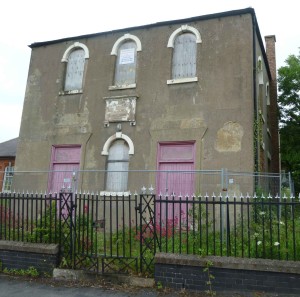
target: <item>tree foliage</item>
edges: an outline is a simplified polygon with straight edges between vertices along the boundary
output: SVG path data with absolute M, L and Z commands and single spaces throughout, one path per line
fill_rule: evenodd
M 290 55 L 285 61 L 287 65 L 282 67 L 278 69 L 278 89 L 280 94 L 279 97 L 280 123 L 284 124 L 293 122 L 299 124 L 300 122 L 300 67 L 300 56 Z
M 282 168 L 292 173 L 293 181 L 294 179 L 296 193 L 300 193 L 300 56 L 290 55 L 286 60 L 286 65 L 278 69 L 278 85 L 279 97 L 278 99 L 280 115 L 280 142 L 281 160 Z

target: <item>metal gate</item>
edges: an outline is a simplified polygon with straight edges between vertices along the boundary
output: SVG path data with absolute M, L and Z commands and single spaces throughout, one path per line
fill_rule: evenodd
M 94 194 L 75 194 L 68 192 L 61 192 L 60 195 L 61 238 L 61 243 L 64 262 L 69 268 L 80 269 L 95 273 L 139 273 L 148 274 L 153 272 L 153 264 L 156 247 L 155 234 L 155 210 L 154 206 L 155 198 L 155 194 L 148 194 L 120 196 L 109 196 Z

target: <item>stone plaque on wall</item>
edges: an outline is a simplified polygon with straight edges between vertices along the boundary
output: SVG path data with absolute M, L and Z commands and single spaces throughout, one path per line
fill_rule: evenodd
M 105 123 L 104 121 L 105 126 L 108 126 L 110 122 L 129 122 L 133 125 L 135 125 L 136 102 L 137 97 L 135 96 L 128 96 L 124 97 L 108 97 L 104 98 L 106 102 L 105 117 Z

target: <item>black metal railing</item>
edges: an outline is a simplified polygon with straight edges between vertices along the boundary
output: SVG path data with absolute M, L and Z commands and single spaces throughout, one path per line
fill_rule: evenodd
M 76 230 L 76 239 L 74 245 L 75 261 L 74 266 L 77 268 L 85 268 L 96 272 L 100 271 L 104 272 L 109 271 L 121 272 L 128 271 L 138 271 L 139 247 L 138 231 L 139 229 L 139 215 L 137 206 L 138 202 L 138 195 L 119 196 L 91 194 L 75 194 L 76 208 L 75 222 Z
M 59 224 L 58 212 L 59 208 L 59 198 L 56 194 L 52 195 L 21 193 L 0 193 L 0 221 L 1 225 L 0 230 L 0 240 L 7 240 L 40 243 L 59 243 L 61 240 L 60 236 L 61 234 Z
M 277 259 L 286 260 L 300 260 L 300 200 L 293 197 L 250 197 L 221 195 L 217 196 L 157 196 L 153 194 L 127 195 L 122 196 L 66 192 L 52 195 L 40 194 L 0 193 L 0 240 L 46 243 L 56 243 L 60 245 L 64 264 L 75 269 L 86 269 L 93 272 L 134 272 L 151 273 L 153 269 L 153 259 L 157 251 L 171 253 Z
M 300 260 L 300 200 L 293 198 L 265 197 L 235 196 L 221 195 L 212 197 L 206 196 L 181 197 L 171 196 L 160 196 L 155 199 L 156 213 L 155 233 L 159 243 L 158 247 L 161 252 L 209 255 L 290 260 Z

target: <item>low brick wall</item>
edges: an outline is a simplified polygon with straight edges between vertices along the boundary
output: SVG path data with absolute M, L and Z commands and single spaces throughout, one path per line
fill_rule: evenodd
M 36 268 L 40 273 L 52 273 L 53 269 L 58 266 L 59 254 L 59 246 L 56 244 L 46 244 L 32 243 L 0 240 L 0 260 L 2 268 L 13 269 L 27 269 L 32 266 Z
M 184 255 L 164 253 L 157 253 L 155 257 L 155 282 L 160 283 L 166 287 L 171 287 L 177 289 L 183 289 L 194 291 L 204 291 L 208 290 L 208 286 L 206 282 L 208 281 L 207 272 L 202 271 L 206 267 L 207 260 L 213 263 L 209 270 L 211 274 L 216 278 L 212 280 L 212 290 L 217 291 L 255 291 L 294 294 L 300 294 L 300 262 L 277 260 L 253 259 L 226 257 L 202 257 L 191 255 Z

